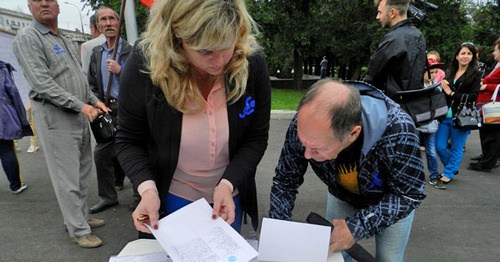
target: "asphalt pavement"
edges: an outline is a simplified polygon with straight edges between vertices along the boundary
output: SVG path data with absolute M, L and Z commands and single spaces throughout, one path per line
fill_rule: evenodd
M 93 249 L 81 248 L 71 241 L 65 229 L 46 166 L 43 148 L 35 154 L 26 153 L 29 143 L 29 138 L 24 138 L 18 142 L 20 149 L 18 154 L 24 179 L 28 186 L 26 191 L 18 195 L 13 195 L 9 189 L 7 180 L 2 168 L 0 174 L 0 261 L 108 261 L 110 256 L 118 254 L 127 242 L 137 239 L 137 234 L 133 226 L 128 208 L 134 199 L 131 186 L 127 178 L 124 190 L 119 192 L 119 205 L 97 214 L 90 215 L 91 218 L 105 219 L 107 224 L 92 231 L 104 241 L 103 246 Z M 466 170 L 471 158 L 480 152 L 479 133 L 473 130 L 467 141 L 460 172 L 446 190 L 439 190 L 428 184 L 425 189 L 427 197 L 417 210 L 406 252 L 405 261 L 500 261 L 500 227 L 497 223 L 500 216 L 500 206 L 497 201 L 500 197 L 500 171 L 497 167 L 490 174 Z M 266 217 L 269 207 L 269 195 L 272 179 L 290 119 L 272 119 L 271 124 L 269 147 L 258 168 L 256 179 L 257 184 L 260 218 Z M 300 189 L 293 216 L 294 221 L 304 221 L 308 213 L 313 211 L 324 215 L 326 199 L 326 188 L 309 169 L 304 184 Z M 96 175 L 92 175 L 87 205 L 91 206 L 98 202 Z M 375 251 L 374 239 L 362 240 L 360 244 L 374 255 Z M 242 235 L 247 238 L 255 238 L 257 234 L 251 230 L 249 224 L 242 227 Z

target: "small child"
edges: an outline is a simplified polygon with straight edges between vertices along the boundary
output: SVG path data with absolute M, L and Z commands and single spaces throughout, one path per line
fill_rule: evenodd
M 427 162 L 427 167 L 430 173 L 430 177 L 429 183 L 439 189 L 446 189 L 446 186 L 436 182 L 439 180 L 440 173 L 439 175 L 438 168 L 437 155 L 435 147 L 435 132 L 437 131 L 439 124 L 438 120 L 433 120 L 432 122 L 426 125 L 421 126 L 416 129 L 420 132 L 420 137 L 421 145 L 425 146 L 425 151 Z M 424 88 L 430 87 L 438 82 L 435 81 L 439 68 L 445 64 L 441 63 L 433 59 L 428 59 L 428 71 L 426 70 L 423 77 L 424 81 Z

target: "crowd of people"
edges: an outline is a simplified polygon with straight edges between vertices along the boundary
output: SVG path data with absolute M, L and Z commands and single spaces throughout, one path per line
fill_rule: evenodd
M 255 231 L 258 226 L 257 198 L 255 181 L 256 169 L 265 152 L 269 135 L 271 100 L 271 84 L 264 55 L 255 38 L 258 28 L 246 8 L 244 0 L 212 0 L 158 1 L 152 7 L 146 29 L 140 40 L 132 45 L 120 37 L 119 14 L 107 7 L 101 7 L 91 19 L 91 29 L 95 38 L 83 45 L 81 55 L 60 32 L 58 26 L 59 5 L 56 0 L 29 0 L 28 4 L 34 19 L 32 25 L 19 33 L 14 40 L 13 49 L 28 82 L 34 122 L 45 156 L 50 176 L 69 236 L 81 247 L 90 248 L 101 246 L 103 241 L 92 233 L 92 228 L 104 226 L 105 220 L 89 218 L 89 213 L 98 213 L 118 204 L 117 191 L 123 189 L 124 176 L 128 177 L 133 185 L 134 202 L 130 206 L 132 219 L 140 238 L 154 238 L 141 219 L 145 217 L 152 228 L 158 228 L 158 220 L 202 197 L 213 206 L 213 218 L 221 217 L 238 232 L 247 214 Z M 370 59 L 364 81 L 338 81 L 328 78 L 319 81 L 305 94 L 289 127 L 273 180 L 269 216 L 273 218 L 291 220 L 296 195 L 309 165 L 328 188 L 326 217 L 334 226 L 330 242 L 330 251 L 342 251 L 346 262 L 351 258 L 344 252 L 360 239 L 376 238 L 376 258 L 380 261 L 403 261 L 416 209 L 426 197 L 424 191 L 426 180 L 439 189 L 445 189 L 458 173 L 469 131 L 453 125 L 453 117 L 465 101 L 481 104 L 489 101 L 500 81 L 500 38 L 495 43 L 494 59 L 499 63 L 489 74 L 478 70 L 477 49 L 473 43 L 465 42 L 458 46 L 447 73 L 437 51 L 426 52 L 425 38 L 407 16 L 408 1 L 381 0 L 376 2 L 379 23 L 390 30 Z M 438 84 L 446 97 L 448 115 L 418 127 L 407 112 L 392 99 L 401 91 L 426 88 Z M 15 134 L 0 138 L 0 155 L 13 192 L 17 194 L 25 189 L 12 141 L 33 133 L 17 97 L 8 113 L 12 115 L 16 112 L 16 127 L 9 127 Z M 483 153 L 468 168 L 475 171 L 489 171 L 497 166 L 500 147 L 500 125 L 486 124 L 479 129 Z M 90 123 L 101 114 L 109 114 L 117 130 L 115 138 L 105 142 L 97 142 L 92 156 Z M 93 173 L 92 162 L 95 166 L 100 201 L 89 208 L 87 204 L 87 189 Z M 429 177 L 425 175 L 421 147 L 425 148 Z M 0 67 L 8 77 L 10 66 L 1 62 Z M 323 79 L 327 60 L 321 62 Z M 438 156 L 444 169 L 439 171 Z

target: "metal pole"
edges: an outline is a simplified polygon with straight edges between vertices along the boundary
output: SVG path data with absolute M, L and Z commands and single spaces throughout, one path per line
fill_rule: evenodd
M 63 3 L 70 5 L 71 5 L 77 8 L 80 18 L 81 24 L 82 34 L 84 34 L 84 28 L 83 21 L 80 8 L 76 5 L 68 2 L 67 1 Z
M 125 9 L 125 14 L 124 16 L 127 35 L 127 39 L 129 43 L 134 44 L 135 42 L 138 38 L 138 34 L 136 17 L 135 10 L 135 4 L 133 0 L 127 0 L 126 6 Z

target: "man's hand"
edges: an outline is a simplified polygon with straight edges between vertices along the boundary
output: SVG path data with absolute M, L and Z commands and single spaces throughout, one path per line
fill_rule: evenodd
M 85 114 L 88 118 L 90 122 L 93 122 L 95 118 L 99 115 L 99 111 L 94 107 L 87 104 L 84 104 L 83 108 L 81 109 L 80 113 Z
M 220 183 L 216 187 L 214 193 L 213 213 L 212 217 L 215 219 L 218 215 L 230 225 L 234 222 L 235 216 L 235 206 L 232 195 L 232 191 L 228 185 L 224 183 Z
M 331 234 L 330 240 L 329 253 L 342 251 L 350 248 L 355 242 L 355 241 L 344 219 L 334 219 L 330 222 L 334 225 L 334 229 Z
M 114 60 L 110 59 L 107 59 L 106 62 L 107 70 L 112 73 L 115 74 L 119 74 L 121 70 L 122 67 Z
M 99 101 L 100 102 L 98 102 L 93 106 L 96 108 L 107 114 L 109 114 L 112 110 L 105 105 L 104 103 Z
M 142 232 L 151 234 L 150 230 L 143 223 L 148 223 L 152 228 L 157 229 L 158 227 L 159 213 L 160 205 L 160 201 L 157 190 L 153 189 L 149 189 L 145 191 L 141 196 L 141 200 L 140 202 L 132 214 L 132 217 L 134 225 L 137 230 Z M 144 221 L 139 221 L 137 218 L 146 216 L 150 217 Z

